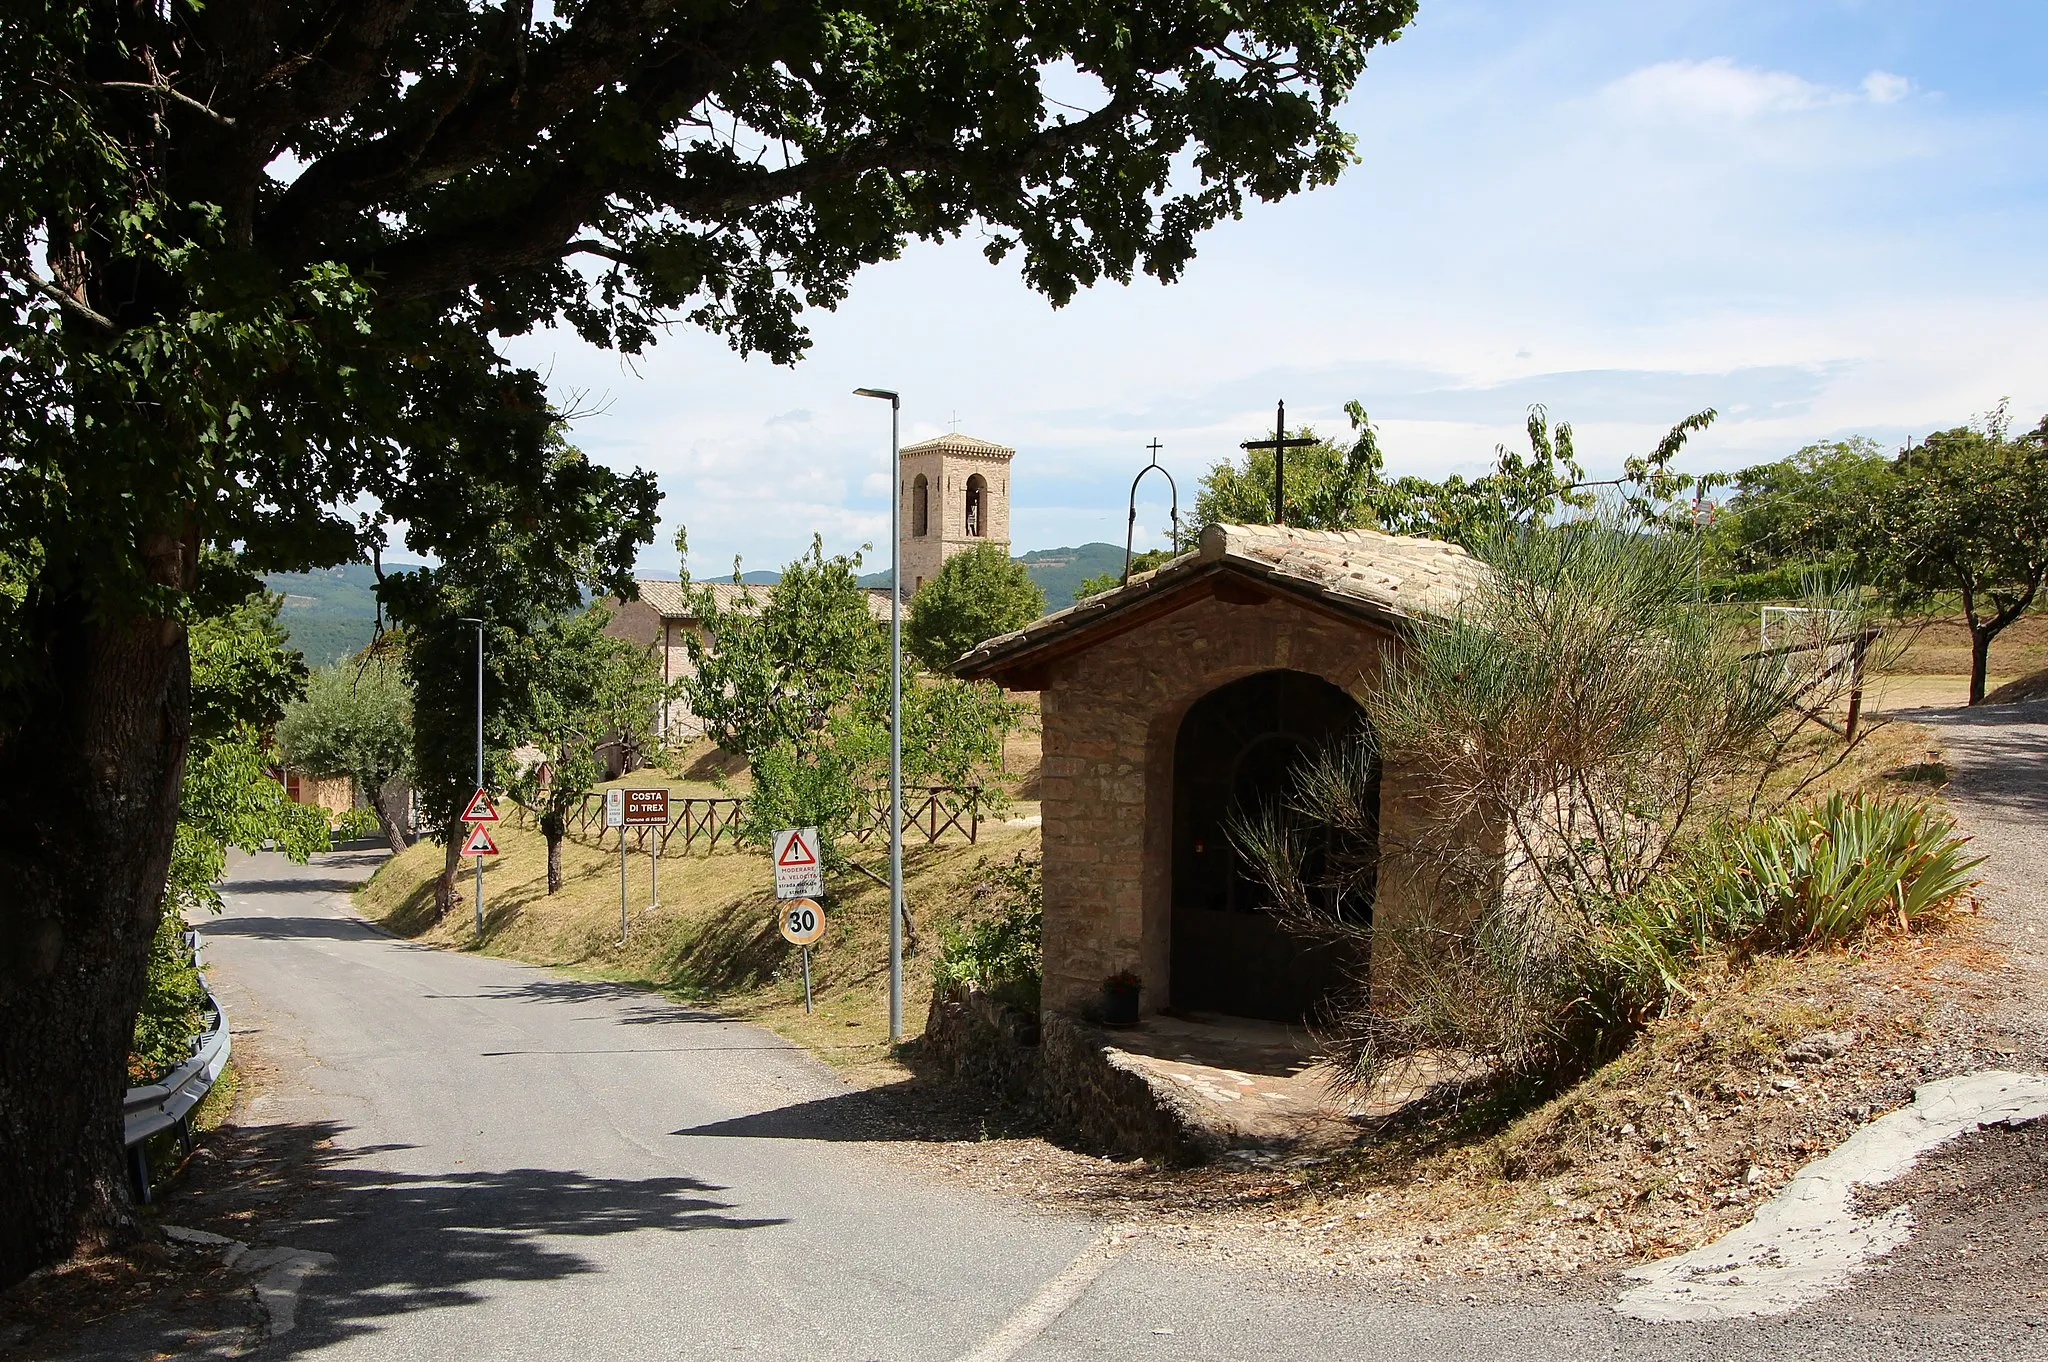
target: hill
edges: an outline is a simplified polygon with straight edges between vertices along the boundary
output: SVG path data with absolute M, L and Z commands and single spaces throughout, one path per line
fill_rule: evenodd
M 1125 551 L 1113 545 L 1099 542 L 1074 547 L 1034 550 L 1018 556 L 1016 560 L 1023 563 L 1032 579 L 1044 592 L 1049 610 L 1057 610 L 1073 603 L 1075 590 L 1086 578 L 1107 572 L 1121 573 Z M 890 574 L 885 570 L 860 577 L 862 587 L 887 587 Z
M 302 573 L 282 572 L 264 575 L 265 587 L 285 597 L 280 619 L 294 647 L 300 650 L 310 667 L 322 667 L 362 649 L 371 641 L 376 620 L 375 575 L 367 564 L 353 564 Z
M 1035 550 L 1021 555 L 1020 560 L 1044 593 L 1050 610 L 1059 610 L 1073 603 L 1076 588 L 1087 578 L 1105 573 L 1121 573 L 1124 561 L 1124 550 L 1112 544 L 1096 542 L 1075 547 Z

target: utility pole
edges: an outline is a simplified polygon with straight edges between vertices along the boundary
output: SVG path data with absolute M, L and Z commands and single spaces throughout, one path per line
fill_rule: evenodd
M 860 387 L 854 395 L 888 400 L 891 410 L 891 596 L 890 812 L 889 1031 L 892 1046 L 902 1041 L 902 929 L 904 921 L 901 822 L 901 764 L 902 748 L 901 693 L 902 659 L 901 626 L 902 595 L 900 565 L 901 518 L 901 483 L 899 430 L 900 396 L 895 391 Z

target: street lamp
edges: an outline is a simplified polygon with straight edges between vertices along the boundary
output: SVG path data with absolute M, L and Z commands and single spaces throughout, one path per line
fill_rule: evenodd
M 855 395 L 888 401 L 891 408 L 891 573 L 890 811 L 889 1032 L 892 1046 L 902 1041 L 902 927 L 904 919 L 901 829 L 901 681 L 902 671 L 900 561 L 901 493 L 899 429 L 900 397 L 895 391 L 864 387 L 855 390 Z
M 458 617 L 458 622 L 476 625 L 477 635 L 476 710 L 476 789 L 482 791 L 484 784 L 483 694 L 484 690 L 484 622 L 481 618 Z M 475 889 L 473 897 L 473 907 L 476 935 L 480 943 L 483 933 L 483 857 L 479 854 L 475 858 Z

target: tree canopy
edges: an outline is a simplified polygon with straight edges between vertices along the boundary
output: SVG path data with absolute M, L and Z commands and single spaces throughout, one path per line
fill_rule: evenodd
M 2010 437 L 2002 406 L 1989 420 L 1934 434 L 1902 450 L 1853 535 L 1858 563 L 1870 583 L 1883 589 L 1899 608 L 1917 608 L 1953 593 L 1959 602 L 1972 638 L 1971 704 L 1983 701 L 1993 639 L 2034 604 L 2048 575 L 2048 418 L 2019 438 Z
M 386 801 L 385 786 L 409 774 L 412 764 L 412 695 L 400 661 L 382 652 L 340 662 L 311 676 L 304 699 L 286 709 L 276 734 L 283 759 L 296 770 L 319 776 L 345 775 L 352 779 L 358 794 L 370 801 L 393 853 L 406 849 L 406 830 L 399 810 Z
M 25 1172 L 0 1191 L 0 1284 L 74 1248 L 130 1232 L 116 1138 L 122 1055 L 163 890 L 189 736 L 186 621 L 204 548 L 237 546 L 256 572 L 375 558 L 390 531 L 435 568 L 385 600 L 408 609 L 422 782 L 455 785 L 450 700 L 461 615 L 524 628 L 490 596 L 494 539 L 516 531 L 527 586 L 629 595 L 633 548 L 651 533 L 654 481 L 564 451 L 543 376 L 505 361 L 497 341 L 558 324 L 630 354 L 675 321 L 712 329 L 741 351 L 788 362 L 805 349 L 804 310 L 837 305 L 861 267 L 970 230 L 1056 305 L 1097 280 L 1179 276 L 1205 226 L 1337 176 L 1352 154 L 1337 114 L 1376 45 L 1399 36 L 1415 0 L 1285 0 L 1246 9 L 1170 0 L 1136 6 L 1022 7 L 925 0 L 889 5 L 464 4 L 453 0 L 174 0 L 139 6 L 26 0 L 0 8 L 0 512 L 0 570 L 24 588 L 0 592 L 0 878 L 22 890 L 5 935 L 52 943 L 25 972 L 0 973 L 0 1016 L 21 1042 L 0 1059 L 0 1162 Z M 81 873 L 109 844 L 133 849 L 116 875 Z M 82 1096 L 59 1107 L 37 1097 L 84 1071 Z
M 1046 599 L 1023 564 L 1011 558 L 1005 546 L 983 541 L 947 558 L 938 572 L 913 596 L 903 632 L 905 648 L 926 669 L 939 674 L 979 642 L 1021 627 L 1046 612 Z

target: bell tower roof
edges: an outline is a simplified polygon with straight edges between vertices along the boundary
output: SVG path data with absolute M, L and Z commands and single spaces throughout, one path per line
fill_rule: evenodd
M 901 455 L 944 454 L 1006 460 L 1014 456 L 1015 449 L 986 440 L 956 432 L 902 446 Z

